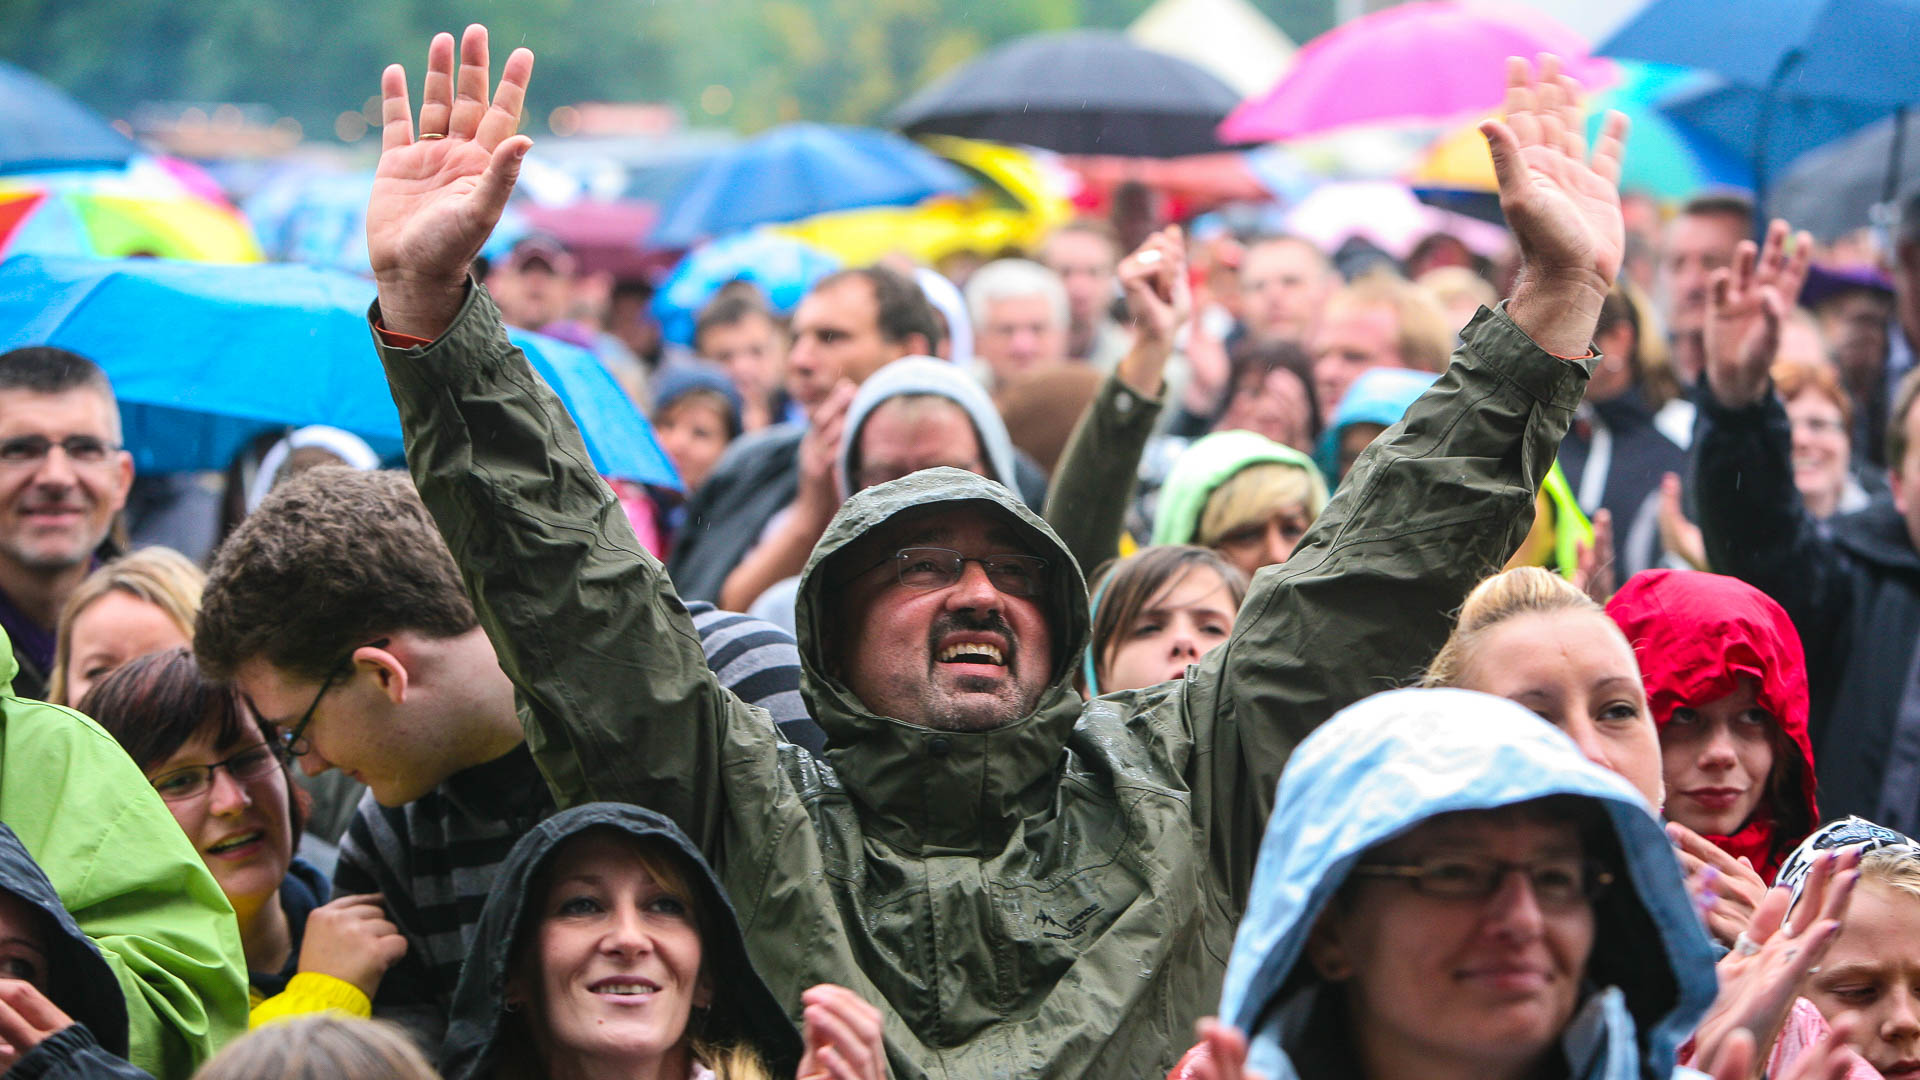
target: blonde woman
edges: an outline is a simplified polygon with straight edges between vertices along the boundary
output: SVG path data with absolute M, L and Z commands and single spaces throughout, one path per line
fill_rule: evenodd
M 164 547 L 149 547 L 112 560 L 91 573 L 67 600 L 58 622 L 55 659 L 47 698 L 57 704 L 71 705 L 79 701 L 92 685 L 134 657 L 189 644 L 204 585 L 205 573 L 182 554 Z

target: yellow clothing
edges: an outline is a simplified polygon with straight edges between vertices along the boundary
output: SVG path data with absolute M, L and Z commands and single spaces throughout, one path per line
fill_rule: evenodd
M 315 972 L 298 972 L 289 980 L 286 990 L 268 999 L 255 988 L 249 988 L 250 1003 L 249 1028 L 258 1028 L 273 1021 L 299 1015 L 335 1010 L 360 1018 L 370 1018 L 371 1002 L 367 995 L 357 987 L 334 976 Z

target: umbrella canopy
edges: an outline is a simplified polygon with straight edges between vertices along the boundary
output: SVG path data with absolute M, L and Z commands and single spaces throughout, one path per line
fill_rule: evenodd
M 1889 117 L 1844 140 L 1805 155 L 1786 171 L 1766 201 L 1768 216 L 1785 217 L 1794 227 L 1807 229 L 1821 240 L 1831 240 L 1876 223 L 1874 209 L 1884 198 L 1898 119 Z M 1920 191 L 1920 122 L 1908 117 L 1896 174 L 1895 204 Z
M 641 202 L 584 200 L 564 206 L 547 207 L 528 204 L 520 209 L 526 229 L 551 236 L 575 256 L 582 274 L 608 273 L 619 279 L 657 280 L 677 262 L 676 253 L 654 247 L 648 237 L 659 219 L 655 207 Z
M 1610 64 L 1588 57 L 1586 43 L 1547 17 L 1527 8 L 1428 0 L 1388 8 L 1351 21 L 1313 40 L 1301 49 L 1288 73 L 1268 91 L 1239 105 L 1220 127 L 1220 138 L 1236 142 L 1288 140 L 1359 124 L 1404 121 L 1444 122 L 1497 109 L 1505 98 L 1505 58 L 1552 51 L 1564 60 L 1567 73 L 1592 90 L 1615 77 Z
M 1118 31 L 1078 30 L 1024 37 L 1001 45 L 920 90 L 888 116 L 888 124 L 913 135 L 942 134 L 1039 147 L 1065 154 L 1164 157 L 1213 152 L 1228 148 L 1214 136 L 1214 129 L 1239 100 L 1236 92 L 1217 77 L 1188 61 L 1137 45 Z
M 261 253 L 245 217 L 230 206 L 190 193 L 171 178 L 154 185 L 121 173 L 90 172 L 0 177 L 0 257 L 27 254 L 115 257 L 144 256 L 193 261 L 235 263 L 260 261 Z
M 1655 0 L 1595 49 L 1600 53 L 1700 68 L 1749 88 L 1773 88 L 1777 95 L 1795 98 L 1829 98 L 1876 104 L 1888 110 L 1920 99 L 1920 0 Z
M 816 281 L 840 267 L 836 259 L 792 237 L 768 230 L 752 230 L 703 245 L 688 253 L 653 297 L 652 309 L 667 340 L 691 346 L 697 314 L 719 288 L 734 280 L 748 280 L 761 288 L 777 311 L 789 313 Z
M 1244 97 L 1268 88 L 1283 75 L 1297 49 L 1295 43 L 1247 0 L 1158 0 L 1127 27 L 1127 35 L 1138 44 L 1192 62 L 1217 76 Z
M 1498 253 L 1508 241 L 1507 231 L 1497 225 L 1420 203 L 1405 185 L 1380 181 L 1352 181 L 1323 184 L 1287 212 L 1285 231 L 1309 240 L 1324 251 L 1333 251 L 1352 238 L 1364 239 L 1397 259 L 1405 259 L 1422 239 L 1435 233 L 1452 233 L 1476 253 L 1490 256 Z
M 1630 62 L 1622 65 L 1622 82 L 1594 98 L 1588 121 L 1587 138 L 1596 138 L 1606 110 L 1618 110 L 1629 117 L 1632 132 L 1621 179 L 1621 190 L 1643 192 L 1665 200 L 1681 200 L 1707 188 L 1725 187 L 1752 188 L 1752 177 L 1744 162 L 1719 143 L 1670 116 L 1656 103 L 1675 88 L 1697 82 L 1690 74 L 1667 66 Z M 1494 193 L 1498 186 L 1484 137 L 1470 124 L 1437 141 L 1409 178 L 1417 189 Z
M 357 433 L 384 454 L 400 450 L 400 423 L 365 320 L 376 291 L 371 282 L 340 272 L 296 265 L 214 266 L 143 260 L 108 260 L 19 256 L 0 264 L 0 350 L 47 343 L 87 355 L 106 369 L 119 400 L 128 446 L 142 472 L 223 469 L 247 441 L 269 427 L 326 424 Z M 598 470 L 607 475 L 678 489 L 676 474 L 634 406 L 591 353 L 535 334 L 515 331 L 511 335 L 574 416 Z
M 13 65 L 0 62 L 0 173 L 91 168 L 123 168 L 139 151 L 138 146 L 96 113 L 38 77 Z
M 1882 106 L 1840 99 L 1770 96 L 1763 90 L 1715 79 L 1678 88 L 1660 100 L 1659 111 L 1707 138 L 1733 156 L 1770 176 L 1808 151 L 1838 140 L 1884 116 L 1887 110 Z M 1638 126 L 1631 137 L 1636 144 L 1641 140 Z M 1639 153 L 1637 144 L 1629 153 Z
M 651 240 L 658 246 L 687 247 L 702 239 L 764 224 L 792 221 L 828 212 L 872 206 L 912 204 L 934 195 L 963 193 L 971 184 L 961 170 L 897 134 L 870 129 L 799 122 L 774 128 L 715 155 L 698 168 L 663 204 Z

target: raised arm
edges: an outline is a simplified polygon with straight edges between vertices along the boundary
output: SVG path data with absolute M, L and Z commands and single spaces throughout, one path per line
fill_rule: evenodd
M 503 209 L 529 140 L 514 133 L 533 60 L 525 49 L 514 51 L 489 104 L 486 31 L 475 25 L 464 34 L 456 77 L 451 36 L 439 35 L 431 44 L 418 137 L 414 137 L 403 71 L 396 64 L 383 73 L 383 151 L 368 209 L 368 243 L 379 289 L 376 324 L 415 483 L 455 557 L 482 623 L 520 695 L 531 748 L 561 805 L 588 800 L 629 801 L 667 812 L 709 852 L 716 851 L 721 814 L 720 760 L 733 709 L 744 709 L 711 676 L 699 638 L 659 564 L 638 545 L 618 501 L 595 473 L 579 434 L 558 400 L 509 343 L 486 291 L 470 284 L 467 268 Z M 395 333 L 431 341 L 411 346 Z M 772 755 L 771 727 L 765 727 L 766 753 Z
M 1448 370 L 1408 413 L 1364 452 L 1337 494 L 1288 562 L 1260 571 L 1228 645 L 1210 656 L 1189 696 L 1196 736 L 1211 755 L 1217 822 L 1230 869 L 1242 884 L 1281 769 L 1296 743 L 1335 711 L 1370 693 L 1407 683 L 1426 664 L 1448 634 L 1453 614 L 1473 584 L 1508 560 L 1530 525 L 1535 492 L 1550 467 L 1591 369 L 1590 341 L 1601 302 L 1620 264 L 1624 235 L 1616 189 L 1625 119 L 1612 114 L 1589 161 L 1573 87 L 1545 57 L 1537 83 L 1527 62 L 1511 60 L 1506 122 L 1483 123 L 1500 179 L 1501 202 L 1526 257 L 1519 285 L 1504 312 L 1483 312 L 1470 324 Z
M 1119 264 L 1118 273 L 1135 323 L 1133 344 L 1078 421 L 1049 487 L 1044 516 L 1088 575 L 1117 552 L 1127 510 L 1133 498 L 1140 459 L 1160 412 L 1165 370 L 1180 328 L 1189 322 L 1192 304 L 1182 234 L 1177 226 L 1155 233 Z

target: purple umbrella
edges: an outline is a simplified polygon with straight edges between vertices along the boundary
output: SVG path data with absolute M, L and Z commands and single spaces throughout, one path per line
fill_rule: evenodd
M 1503 103 L 1506 84 L 1506 58 L 1548 52 L 1561 56 L 1566 72 L 1590 90 L 1610 83 L 1616 75 L 1611 63 L 1588 56 L 1588 45 L 1573 32 L 1530 8 L 1430 0 L 1389 8 L 1352 21 L 1313 40 L 1300 50 L 1290 71 L 1269 91 L 1241 103 L 1218 128 L 1219 137 L 1229 143 L 1280 141 L 1330 131 L 1351 125 L 1397 121 L 1449 122 L 1466 114 L 1491 112 Z

